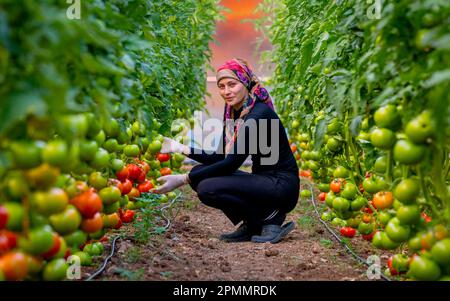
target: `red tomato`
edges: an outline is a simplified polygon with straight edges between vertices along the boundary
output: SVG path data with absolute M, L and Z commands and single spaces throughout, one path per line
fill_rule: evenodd
M 128 180 L 129 175 L 129 171 L 125 166 L 124 168 L 116 173 L 116 176 L 118 180 L 122 182 L 126 180 L 127 178 Z
M 427 223 L 431 222 L 432 219 L 424 212 L 422 212 L 421 215 L 425 220 L 426 224 Z
M 102 201 L 98 194 L 92 188 L 87 191 L 74 198 L 69 202 L 74 205 L 80 212 L 84 218 L 91 218 L 97 213 L 101 211 L 103 207 Z
M 149 192 L 153 187 L 153 183 L 152 185 L 151 181 L 147 180 L 137 186 L 137 190 L 138 189 L 140 193 L 144 193 Z
M 146 173 L 142 170 L 141 170 L 139 175 L 137 179 L 135 180 L 139 183 L 141 183 L 145 181 L 146 177 Z
M 1 206 L 0 207 L 0 229 L 2 229 L 6 227 L 8 219 L 8 213 L 5 207 Z
M 158 153 L 157 155 L 157 159 L 161 162 L 165 162 L 170 160 L 170 154 L 164 154 Z
M 326 192 L 321 192 L 318 197 L 318 199 L 322 202 L 324 202 L 326 198 L 327 194 Z
M 121 227 L 123 224 L 122 220 L 120 219 L 119 218 L 118 222 L 114 227 L 114 229 L 118 229 L 121 228 Z
M 148 163 L 144 161 L 136 160 L 136 161 L 141 169 L 146 173 L 148 173 L 150 171 L 150 167 Z
M 124 195 L 128 194 L 131 190 L 133 188 L 133 184 L 129 179 L 125 179 L 125 181 L 119 183 L 117 186 L 121 191 L 121 194 Z
M 368 241 L 372 241 L 373 237 L 377 231 L 376 230 L 371 233 L 366 235 L 361 235 L 363 239 Z
M 388 260 L 388 262 L 387 262 L 389 270 L 392 276 L 395 276 L 399 274 L 397 270 L 394 268 L 393 268 L 392 264 L 393 256 L 391 256 Z
M 142 171 L 140 167 L 134 164 L 130 164 L 126 167 L 129 173 L 129 177 L 131 180 L 135 180 L 138 179 L 141 174 Z
M 126 210 L 121 217 L 121 219 L 124 223 L 128 223 L 132 222 L 134 218 L 134 214 L 135 214 L 133 210 Z
M 302 170 L 298 173 L 300 174 L 298 175 L 303 177 L 312 179 L 312 172 L 309 170 Z
M 345 237 L 351 238 L 355 236 L 356 234 L 356 230 L 354 228 L 348 227 L 343 227 L 340 229 L 340 233 Z
M 6 230 L 1 230 L 0 233 L 0 254 L 4 253 L 16 247 L 17 243 L 17 235 L 13 232 Z

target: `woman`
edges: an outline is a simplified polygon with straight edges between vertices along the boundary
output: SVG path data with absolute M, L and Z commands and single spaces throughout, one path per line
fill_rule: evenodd
M 218 69 L 216 78 L 221 97 L 225 100 L 224 122 L 234 120 L 241 121 L 233 128 L 224 126 L 221 144 L 215 153 L 207 155 L 204 151 L 188 147 L 168 138 L 164 138 L 162 153 L 180 152 L 201 163 L 193 167 L 189 174 L 164 176 L 157 180 L 165 184 L 152 191 L 156 193 L 165 193 L 183 185 L 189 183 L 204 204 L 222 210 L 235 226 L 243 221 L 235 232 L 220 235 L 220 239 L 229 242 L 248 241 L 277 243 L 295 227 L 295 223 L 291 222 L 283 225 L 287 213 L 295 207 L 299 196 L 299 171 L 289 145 L 285 130 L 274 110 L 273 103 L 266 89 L 262 86 L 245 61 L 241 59 L 233 59 L 228 61 Z M 262 134 L 267 137 L 270 145 L 276 145 L 278 160 L 270 165 L 262 163 L 269 155 L 261 150 L 259 138 Z M 252 158 L 252 174 L 238 169 L 250 154 Z M 279 123 L 274 133 L 271 126 L 262 127 L 260 121 L 266 119 L 269 126 L 273 120 Z M 256 128 L 242 127 L 242 121 L 256 121 Z M 251 153 L 250 137 L 254 138 L 257 137 L 258 147 Z M 273 137 L 277 137 L 277 141 L 273 141 Z

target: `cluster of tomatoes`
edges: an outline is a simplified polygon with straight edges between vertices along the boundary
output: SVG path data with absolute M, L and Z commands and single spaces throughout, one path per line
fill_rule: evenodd
M 292 122 L 291 137 L 298 138 L 295 142 L 291 141 L 291 146 L 300 167 L 300 176 L 317 182 L 317 187 L 320 191 L 317 197 L 329 209 L 322 213 L 322 218 L 339 228 L 342 236 L 352 238 L 359 233 L 363 239 L 370 241 L 374 247 L 389 250 L 395 250 L 402 246 L 408 246 L 408 252 L 404 251 L 393 256 L 385 273 L 393 276 L 400 275 L 419 280 L 428 280 L 447 279 L 450 274 L 450 236 L 445 216 L 446 204 L 429 199 L 434 194 L 437 200 L 439 191 L 423 176 L 421 164 L 435 143 L 436 126 L 430 112 L 426 110 L 414 117 L 402 128 L 399 107 L 390 104 L 380 107 L 373 115 L 374 125 L 370 128 L 370 119 L 363 120 L 360 134 L 349 143 L 342 132 L 346 125 L 334 119 L 329 123 L 322 147 L 315 152 L 308 149 L 315 143 L 309 139 L 309 134 L 298 132 L 298 123 Z M 352 147 L 356 148 L 361 142 L 367 150 L 368 143 L 372 144 L 373 153 L 379 153 L 371 165 L 369 160 L 365 159 L 364 148 L 360 147 L 359 158 L 348 150 Z M 356 166 L 366 171 L 365 177 L 358 177 L 358 170 L 351 170 Z M 340 146 L 328 145 L 332 134 Z M 308 189 L 300 192 L 301 197 L 311 197 Z M 300 153 L 295 146 L 303 142 Z M 333 167 L 333 161 L 345 164 Z M 355 164 L 354 160 L 360 161 Z
M 181 166 L 184 156 L 180 154 L 161 154 L 162 136 L 155 131 L 147 133 L 146 129 L 138 122 L 129 123 L 124 130 L 113 117 L 101 123 L 89 113 L 62 116 L 53 133 L 46 127 L 40 129 L 38 120 L 30 119 L 28 128 L 29 136 L 36 139 L 8 141 L 3 147 L 8 153 L 10 160 L 9 167 L 1 178 L 0 185 L 0 280 L 42 279 L 47 280 L 65 280 L 71 254 L 78 256 L 82 265 L 91 265 L 92 256 L 100 256 L 104 247 L 100 244 L 108 238 L 104 235 L 111 229 L 120 229 L 124 223 L 131 223 L 135 218 L 135 210 L 146 206 L 145 197 L 157 184 L 156 179 L 161 176 L 168 175 Z M 160 196 L 159 201 L 165 202 L 176 197 L 175 192 Z

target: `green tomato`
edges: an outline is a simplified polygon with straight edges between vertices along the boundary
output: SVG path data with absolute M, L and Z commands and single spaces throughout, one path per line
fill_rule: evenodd
M 124 168 L 125 164 L 122 160 L 118 159 L 113 159 L 111 162 L 111 166 L 114 171 L 116 172 L 122 170 Z
M 410 264 L 408 273 L 407 275 L 417 280 L 424 281 L 434 281 L 439 279 L 441 275 L 441 271 L 438 265 L 433 261 L 423 256 L 414 256 Z
M 107 168 L 109 165 L 110 158 L 109 154 L 105 149 L 101 148 L 99 148 L 95 155 L 94 159 L 90 162 L 91 166 L 99 170 L 102 169 Z
M 329 139 L 326 144 L 327 149 L 331 151 L 332 152 L 337 152 L 341 147 L 341 142 L 335 138 L 333 138 L 333 137 Z
M 69 198 L 65 191 L 59 188 L 53 188 L 48 191 L 44 192 L 45 191 L 38 191 L 31 195 L 30 200 L 33 208 L 40 214 L 47 216 L 61 212 L 65 209 L 69 202 Z
M 114 138 L 109 138 L 111 139 L 106 140 L 104 144 L 103 143 L 103 148 L 109 152 L 112 153 L 118 151 L 119 147 L 118 141 Z
M 420 187 L 419 182 L 413 179 L 409 178 L 407 179 L 403 179 L 395 188 L 393 192 L 396 199 L 397 199 L 404 204 L 411 204 L 415 202 L 418 195 L 419 195 L 420 191 Z
M 365 198 L 360 196 L 351 202 L 351 210 L 354 211 L 358 211 L 362 209 L 366 204 L 367 203 Z
M 8 202 L 1 205 L 6 209 L 6 210 L 8 218 L 7 217 L 7 222 L 6 227 L 8 230 L 15 231 L 21 231 L 22 229 L 22 225 L 25 214 L 25 212 L 23 206 L 18 203 Z
M 387 157 L 385 156 L 381 156 L 377 158 L 374 164 L 374 171 L 378 173 L 385 173 L 387 169 Z
M 20 237 L 19 242 L 19 247 L 23 249 L 26 252 L 34 255 L 38 255 L 42 254 L 46 252 L 53 246 L 54 242 L 53 237 L 53 233 L 49 227 L 41 227 L 36 229 L 32 229 L 28 234 L 28 238 Z
M 386 211 L 380 211 L 378 214 L 378 219 L 383 226 L 387 225 L 390 219 L 391 220 L 393 216 Z
M 94 138 L 94 139 L 97 143 L 99 146 L 104 144 L 106 139 L 106 135 L 104 131 L 102 129 Z
M 89 185 L 93 187 L 98 190 L 99 190 L 107 186 L 108 181 L 107 178 L 103 177 L 102 173 L 98 172 L 94 172 L 90 174 L 88 181 Z
M 81 266 L 91 266 L 92 264 L 92 258 L 90 254 L 86 252 L 82 251 L 79 251 L 75 253 L 74 252 L 73 256 L 77 256 L 79 257 Z
M 447 265 L 450 264 L 450 238 L 446 238 L 435 243 L 431 250 L 431 254 L 432 254 L 434 260 L 438 263 L 443 265 Z
M 379 108 L 374 114 L 374 120 L 376 125 L 381 128 L 396 129 L 400 123 L 400 117 L 397 111 L 397 110 L 396 106 L 392 104 L 387 105 Z
M 43 274 L 43 279 L 46 281 L 57 281 L 65 279 L 68 267 L 68 265 L 65 260 L 66 259 L 60 258 L 59 259 L 55 259 L 51 261 L 44 267 Z
M 333 201 L 333 209 L 342 212 L 348 211 L 350 208 L 350 202 L 346 199 L 342 197 L 335 197 Z
M 76 230 L 76 231 L 64 236 L 64 240 L 66 241 L 67 245 L 72 247 L 77 248 L 85 243 L 86 243 L 87 239 L 88 238 L 86 233 L 80 230 Z
M 397 213 L 396 215 L 402 225 L 412 225 L 417 224 L 420 220 L 420 216 L 421 218 L 419 207 L 416 205 L 405 205 L 397 209 Z
M 119 201 L 117 201 L 108 205 L 105 205 L 103 209 L 103 212 L 106 214 L 111 214 L 117 212 L 120 207 L 120 198 Z
M 335 196 L 332 192 L 328 192 L 326 197 L 325 200 L 326 205 L 330 208 L 333 208 L 333 203 Z
M 368 223 L 361 222 L 358 226 L 358 232 L 362 234 L 363 235 L 367 235 L 373 232 L 374 230 L 374 225 L 372 223 Z
M 120 201 L 121 197 L 121 192 L 119 188 L 115 186 L 111 186 L 104 188 L 99 191 L 99 195 L 102 200 L 103 204 L 108 205 L 110 205 L 119 201 Z
M 311 191 L 307 189 L 305 189 L 300 192 L 300 196 L 303 198 L 307 198 L 311 197 Z
M 408 241 L 408 245 L 409 249 L 413 251 L 417 251 L 421 249 L 422 248 L 421 243 L 420 237 L 416 236 L 415 236 Z
M 327 183 L 321 183 L 317 185 L 318 189 L 322 192 L 329 192 L 330 190 L 330 185 Z
M 423 112 L 418 116 L 412 120 L 406 125 L 405 129 L 405 133 L 412 142 L 419 144 L 426 142 L 426 140 L 434 135 L 436 131 L 436 124 L 434 119 L 431 115 L 431 112 L 427 110 Z
M 155 140 L 151 142 L 148 148 L 148 151 L 153 154 L 160 152 L 162 145 L 162 144 L 159 140 Z
M 388 235 L 384 232 L 378 232 L 381 233 L 381 244 L 383 249 L 392 250 L 398 248 L 398 246 L 401 244 L 397 242 L 391 240 Z
M 139 146 L 134 144 L 130 144 L 132 145 L 126 145 L 124 148 L 124 154 L 128 157 L 137 157 L 139 155 L 140 151 Z
M 120 127 L 119 123 L 116 119 L 112 118 L 108 120 L 104 123 L 103 130 L 104 130 L 107 137 L 116 137 L 118 136 L 120 131 Z
M 337 217 L 335 217 L 331 222 L 331 224 L 335 226 L 342 227 L 346 226 L 346 221 L 341 219 Z
M 390 149 L 394 144 L 396 140 L 395 133 L 392 131 L 388 129 L 384 128 L 378 128 L 374 130 L 373 130 L 370 137 L 371 144 L 378 148 L 386 150 Z
M 392 267 L 399 272 L 405 272 L 408 270 L 410 258 L 406 255 L 402 254 L 395 254 L 392 259 Z
M 51 165 L 58 166 L 62 166 L 67 163 L 68 155 L 69 157 L 68 151 L 68 147 L 65 141 L 63 140 L 58 139 L 50 142 L 46 145 L 42 151 L 42 157 L 43 161 Z
M 14 162 L 16 167 L 25 169 L 32 168 L 38 166 L 41 162 L 41 156 L 42 148 L 35 142 L 22 141 L 19 141 L 11 143 L 10 148 Z
M 349 172 L 346 168 L 342 166 L 339 166 L 334 170 L 333 175 L 336 178 L 347 178 L 349 176 Z
M 81 215 L 74 205 L 68 205 L 63 212 L 56 214 L 51 215 L 49 218 L 51 225 L 55 231 L 61 234 L 68 234 L 73 232 L 78 229 L 82 221 Z
M 345 185 L 343 190 L 341 192 L 341 196 L 346 199 L 351 200 L 352 200 L 356 197 L 358 190 L 357 186 L 354 184 L 349 182 Z
M 388 223 L 385 228 L 386 234 L 388 235 L 389 239 L 395 242 L 401 243 L 407 241 L 410 235 L 410 228 L 409 226 L 401 225 L 398 219 L 394 218 L 388 222 Z
M 406 164 L 407 165 L 419 163 L 422 159 L 425 153 L 425 146 L 417 145 L 407 140 L 400 140 L 395 144 L 393 152 L 394 156 L 394 160 L 402 164 Z
M 80 158 L 85 161 L 90 161 L 94 159 L 95 155 L 97 152 L 99 147 L 96 141 L 90 140 L 92 141 L 87 141 L 85 140 L 80 143 Z
M 369 193 L 372 194 L 377 193 L 379 190 L 380 192 L 379 186 L 376 181 L 372 178 L 365 178 L 363 182 L 363 187 L 364 191 Z
M 329 212 L 326 212 L 322 213 L 321 218 L 321 219 L 325 221 L 329 221 L 334 220 L 332 219 L 336 216 L 333 213 L 328 211 Z

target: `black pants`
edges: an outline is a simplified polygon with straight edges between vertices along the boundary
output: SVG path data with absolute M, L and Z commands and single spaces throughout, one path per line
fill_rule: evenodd
M 245 221 L 253 225 L 261 225 L 264 219 L 277 209 L 282 213 L 287 213 L 296 207 L 299 195 L 299 180 L 298 175 L 291 173 L 278 172 L 248 173 L 237 169 L 232 175 L 226 176 L 208 178 L 196 183 L 192 182 L 190 185 L 193 190 L 197 192 L 199 198 L 203 204 L 222 210 L 235 226 L 241 221 Z M 202 168 L 206 165 L 198 164 L 193 169 Z

